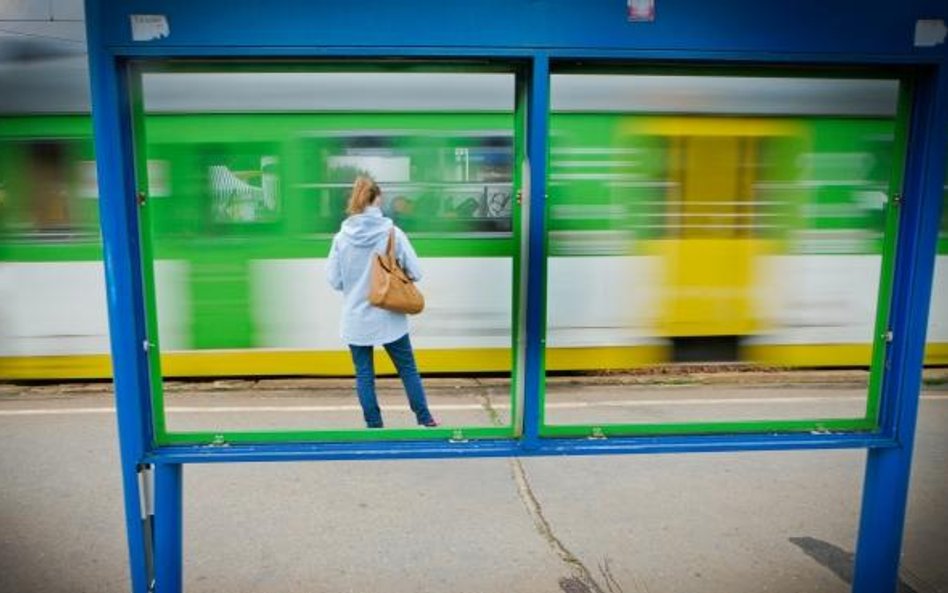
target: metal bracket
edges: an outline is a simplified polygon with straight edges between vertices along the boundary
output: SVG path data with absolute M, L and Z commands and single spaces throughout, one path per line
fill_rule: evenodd
M 891 343 L 892 342 L 894 337 L 893 330 L 889 329 L 882 335 L 883 340 L 887 343 Z
M 226 447 L 230 445 L 226 440 L 225 436 L 222 434 L 215 434 L 209 446 L 214 447 Z
M 147 193 L 142 190 L 138 190 L 136 194 L 136 199 L 139 207 L 143 206 L 147 200 Z
M 893 194 L 892 199 L 892 203 L 897 207 L 901 206 L 903 201 L 903 195 L 901 192 L 897 192 Z

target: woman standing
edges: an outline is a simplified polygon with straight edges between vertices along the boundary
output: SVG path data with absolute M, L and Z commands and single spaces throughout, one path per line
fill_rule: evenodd
M 354 183 L 341 229 L 334 237 L 328 261 L 328 280 L 331 286 L 344 294 L 341 330 L 342 339 L 349 345 L 355 370 L 357 392 L 366 425 L 370 428 L 383 428 L 383 421 L 376 397 L 373 349 L 382 344 L 397 369 L 418 424 L 428 427 L 439 426 L 428 409 L 424 389 L 415 362 L 409 337 L 407 315 L 372 306 L 368 301 L 372 255 L 385 251 L 390 231 L 395 229 L 395 255 L 406 274 L 415 282 L 422 278 L 417 256 L 404 232 L 394 226 L 392 220 L 383 216 L 381 211 L 382 195 L 379 186 L 368 176 L 359 176 Z

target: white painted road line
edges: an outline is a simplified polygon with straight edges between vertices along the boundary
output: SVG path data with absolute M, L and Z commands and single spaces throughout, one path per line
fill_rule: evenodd
M 694 406 L 718 405 L 756 404 L 791 404 L 865 401 L 865 396 L 814 397 L 804 396 L 798 397 L 753 398 L 708 398 L 629 400 L 614 400 L 594 402 L 548 402 L 545 406 L 549 409 L 585 409 L 603 407 Z M 189 413 L 194 414 L 227 413 L 348 412 L 361 410 L 357 403 L 344 405 L 274 406 L 171 406 L 165 409 L 167 413 Z M 49 408 L 0 409 L 0 417 L 19 416 L 42 416 L 114 414 L 115 407 L 104 406 L 100 407 Z M 481 411 L 485 408 L 478 404 L 445 404 L 430 406 L 433 411 Z M 948 394 L 931 394 L 920 397 L 925 401 L 948 401 Z M 383 406 L 391 410 L 408 411 L 408 405 Z M 493 404 L 493 409 L 510 409 L 510 404 Z

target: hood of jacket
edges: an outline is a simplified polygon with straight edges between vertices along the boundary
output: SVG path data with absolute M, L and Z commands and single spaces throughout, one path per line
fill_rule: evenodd
M 342 222 L 341 233 L 349 243 L 355 246 L 373 246 L 378 244 L 382 239 L 388 235 L 393 226 L 392 220 L 383 216 L 380 207 L 368 207 L 360 214 L 350 216 Z

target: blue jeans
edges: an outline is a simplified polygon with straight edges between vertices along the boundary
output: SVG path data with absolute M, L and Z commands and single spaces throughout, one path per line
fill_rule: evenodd
M 407 395 L 411 409 L 414 413 L 419 424 L 426 424 L 433 419 L 429 411 L 423 386 L 415 362 L 409 336 L 406 334 L 399 339 L 383 345 L 398 372 Z M 366 425 L 370 428 L 382 428 L 383 422 L 375 391 L 375 378 L 372 346 L 360 346 L 349 344 L 355 369 L 356 381 L 356 389 Z

